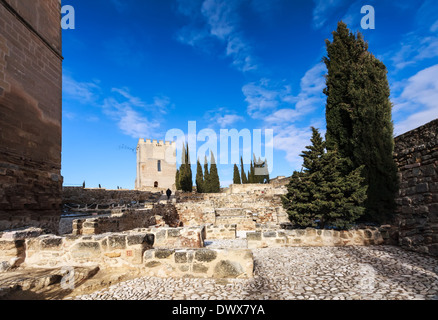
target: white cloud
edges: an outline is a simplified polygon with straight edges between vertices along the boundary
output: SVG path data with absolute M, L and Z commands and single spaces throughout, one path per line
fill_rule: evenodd
M 191 2 L 184 0 L 179 0 L 178 11 L 191 19 L 189 24 L 181 29 L 178 36 L 178 40 L 194 47 L 202 47 L 209 39 L 216 39 L 225 45 L 225 55 L 233 60 L 232 64 L 240 71 L 245 72 L 258 69 L 251 52 L 251 46 L 244 38 L 239 28 L 239 17 L 237 13 L 238 6 L 243 2 L 240 0 L 231 1 L 223 0 L 206 0 L 202 2 Z
M 245 121 L 245 119 L 241 116 L 240 116 L 225 108 L 217 108 L 219 109 L 211 110 L 205 113 L 204 118 L 205 119 L 211 124 L 218 124 L 220 128 L 225 129 L 223 128 L 227 128 L 230 129 L 231 125 L 236 124 L 234 123 Z
M 325 86 L 325 80 L 324 75 L 327 69 L 323 63 L 319 63 L 306 72 L 301 80 L 300 89 L 300 93 L 296 96 L 292 95 L 291 90 L 291 86 L 286 84 L 274 84 L 268 79 L 262 79 L 257 83 L 252 83 L 245 85 L 242 89 L 245 96 L 245 100 L 248 104 L 247 112 L 252 118 L 259 119 L 263 119 L 270 123 L 274 123 L 289 122 L 297 120 L 302 116 L 311 112 L 317 107 L 324 104 L 324 99 L 323 90 Z
M 313 15 L 313 24 L 316 29 L 318 29 L 322 28 L 327 21 L 327 20 L 331 15 L 331 14 L 342 6 L 345 2 L 345 0 L 314 0 L 315 8 L 314 6 Z
M 325 95 L 322 93 L 325 86 L 325 78 L 326 68 L 323 63 L 318 63 L 306 72 L 301 81 L 299 94 L 295 96 L 291 93 L 291 86 L 283 83 L 279 85 L 272 84 L 269 80 L 263 79 L 258 83 L 252 83 L 243 87 L 243 91 L 245 95 L 248 106 L 248 113 L 252 118 L 264 120 L 265 127 L 274 130 L 274 138 L 273 145 L 274 149 L 286 152 L 286 160 L 294 167 L 298 169 L 302 162 L 300 155 L 309 141 L 311 133 L 310 126 L 322 123 L 320 120 L 321 114 L 313 116 L 313 112 L 319 108 L 321 109 L 325 104 Z M 295 124 L 299 119 L 301 128 Z M 306 121 L 305 116 L 311 116 Z
M 84 104 L 88 104 L 94 102 L 98 99 L 100 89 L 98 85 L 94 83 L 90 82 L 80 82 L 74 79 L 70 75 L 63 74 L 62 78 L 63 84 L 63 92 L 64 96 L 70 99 L 73 99 L 80 102 Z
M 137 105 L 143 105 L 144 103 L 136 99 L 130 99 L 121 94 L 126 100 L 122 102 L 113 97 L 108 98 L 104 100 L 103 109 L 105 114 L 106 114 L 116 121 L 119 128 L 124 134 L 136 139 L 141 138 L 146 138 L 155 136 L 156 130 L 160 127 L 160 123 L 155 120 L 150 120 L 134 109 Z M 135 101 L 135 104 L 131 103 L 131 100 Z M 118 92 L 118 90 L 114 90 L 112 91 Z M 119 92 L 125 93 L 123 90 Z
M 400 120 L 395 123 L 395 134 L 398 135 L 413 129 L 426 123 L 434 119 L 438 118 L 438 64 L 420 71 L 405 82 L 405 86 L 400 96 L 394 99 L 395 108 L 394 109 L 394 116 Z M 410 114 L 406 118 L 404 114 Z

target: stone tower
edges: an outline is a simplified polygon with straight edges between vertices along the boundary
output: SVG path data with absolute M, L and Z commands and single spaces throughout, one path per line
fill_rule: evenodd
M 61 13 L 61 0 L 0 0 L 0 231 L 15 228 L 30 226 L 41 227 L 53 233 L 57 233 L 61 212 L 62 197 L 61 154 L 62 122 L 62 32 L 60 23 Z
M 135 185 L 135 190 L 168 189 L 175 190 L 176 160 L 176 142 L 166 142 L 154 140 L 153 141 L 149 140 L 140 139 L 137 148 L 137 175 Z

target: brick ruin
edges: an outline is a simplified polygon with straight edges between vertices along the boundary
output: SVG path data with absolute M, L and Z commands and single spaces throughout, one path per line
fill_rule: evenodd
M 0 94 L 0 230 L 21 227 L 31 225 L 41 227 L 56 233 L 61 213 L 61 192 L 62 188 L 61 163 L 62 111 L 62 48 L 60 18 L 61 5 L 59 0 L 0 0 L 0 7 Z

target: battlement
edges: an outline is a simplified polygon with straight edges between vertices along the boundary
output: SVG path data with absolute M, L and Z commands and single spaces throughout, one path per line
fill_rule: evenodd
M 139 145 L 142 144 L 156 145 L 165 146 L 176 146 L 176 142 L 174 141 L 168 141 L 158 140 L 154 139 L 154 140 L 149 139 L 145 139 L 141 138 L 138 143 Z

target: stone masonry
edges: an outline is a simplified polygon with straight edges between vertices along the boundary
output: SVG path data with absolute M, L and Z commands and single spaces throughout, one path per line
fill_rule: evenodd
M 0 0 L 0 179 L 0 230 L 28 226 L 39 226 L 56 233 L 61 213 L 61 197 L 62 180 L 61 172 L 62 100 L 62 48 L 60 18 L 61 5 L 59 0 Z
M 398 166 L 400 183 L 400 189 L 397 201 L 398 207 L 397 218 L 399 230 L 399 241 L 402 246 L 408 249 L 430 254 L 438 257 L 438 119 L 395 138 L 395 159 Z

